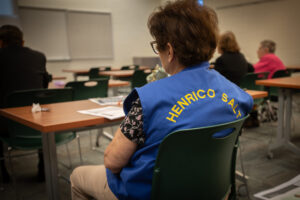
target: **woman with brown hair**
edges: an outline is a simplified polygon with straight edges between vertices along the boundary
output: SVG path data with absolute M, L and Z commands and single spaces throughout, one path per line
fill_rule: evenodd
M 165 6 L 160 8 L 150 16 L 148 23 L 149 30 L 155 40 L 150 43 L 154 52 L 159 55 L 163 67 L 171 76 L 152 82 L 140 88 L 135 88 L 124 102 L 124 109 L 126 116 L 111 142 L 105 150 L 104 159 L 104 166 L 85 166 L 75 169 L 71 175 L 72 199 L 88 199 L 92 197 L 99 199 L 141 199 L 145 200 L 150 199 L 153 170 L 158 149 L 164 137 L 177 130 L 195 128 L 223 123 L 235 120 L 244 116 L 251 110 L 253 101 L 251 97 L 237 86 L 226 79 L 214 70 L 209 69 L 209 61 L 216 49 L 218 32 L 217 19 L 214 11 L 207 7 L 199 5 L 196 0 L 182 0 L 173 2 L 168 2 Z M 221 132 L 214 137 L 224 137 L 227 133 Z
M 218 52 L 222 55 L 216 60 L 214 68 L 216 70 L 224 76 L 229 80 L 238 85 L 239 85 L 243 77 L 249 72 L 253 72 L 254 69 L 253 69 L 252 65 L 247 62 L 243 54 L 240 53 L 240 48 L 236 40 L 235 36 L 232 31 L 227 31 L 220 36 L 218 44 Z

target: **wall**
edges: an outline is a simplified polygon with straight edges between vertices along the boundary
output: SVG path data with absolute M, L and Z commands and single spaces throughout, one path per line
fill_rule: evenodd
M 62 69 L 75 68 L 88 68 L 93 66 L 106 65 L 112 65 L 113 67 L 117 67 L 132 63 L 132 57 L 137 56 L 155 56 L 149 44 L 149 42 L 153 40 L 148 32 L 147 23 L 148 17 L 155 7 L 160 4 L 160 0 L 128 0 L 124 1 L 118 0 L 52 0 L 18 0 L 18 6 L 30 6 L 46 8 L 54 8 L 95 11 L 104 12 L 111 12 L 112 16 L 113 32 L 114 59 L 98 60 L 74 60 L 70 62 L 67 61 L 63 62 L 47 62 L 47 70 L 57 76 L 67 76 L 71 79 L 71 74 L 63 73 L 61 71 Z
M 236 34 L 238 42 L 242 51 L 250 63 L 256 63 L 258 60 L 256 52 L 261 41 L 265 39 L 273 39 L 277 44 L 277 48 L 276 53 L 283 61 L 285 65 L 300 65 L 300 26 L 299 24 L 300 14 L 299 10 L 300 6 L 300 0 L 278 0 L 255 4 L 236 7 L 231 7 L 223 8 L 226 6 L 249 3 L 250 2 L 259 2 L 259 0 L 204 0 L 204 4 L 213 8 L 217 13 L 219 20 L 220 33 L 230 30 Z M 215 53 L 213 60 L 220 55 Z M 161 0 L 162 4 L 169 0 Z
M 300 12 L 298 12 L 300 5 L 300 0 L 284 0 L 272 1 L 265 3 L 222 9 L 217 8 L 232 4 L 250 2 L 255 0 L 204 0 L 204 4 L 210 6 L 215 9 L 218 15 L 220 24 L 220 31 L 232 30 L 236 35 L 239 43 L 245 56 L 250 62 L 254 63 L 258 61 L 256 51 L 261 40 L 266 39 L 272 39 L 277 42 L 277 50 L 276 54 L 281 58 L 286 65 L 293 65 L 300 64 L 300 42 L 299 38 L 300 32 L 300 27 L 297 19 L 300 19 Z M 61 69 L 66 68 L 81 68 L 105 64 L 112 65 L 117 67 L 123 64 L 132 63 L 132 56 L 154 56 L 149 44 L 152 39 L 148 32 L 146 24 L 149 15 L 157 5 L 165 3 L 168 0 L 128 0 L 124 1 L 118 0 L 41 0 L 18 0 L 19 5 L 53 8 L 57 8 L 87 10 L 107 11 L 112 13 L 113 25 L 114 60 L 80 60 L 76 61 L 55 63 L 51 62 L 47 65 L 48 70 L 56 75 L 68 75 L 65 73 L 61 74 Z M 215 54 L 214 59 L 219 55 Z
M 242 0 L 244 1 L 230 0 L 225 1 L 219 0 L 206 0 L 205 4 L 215 9 L 218 15 L 220 26 L 220 31 L 223 32 L 229 30 L 233 31 L 236 35 L 242 51 L 248 60 L 253 63 L 257 62 L 258 60 L 256 52 L 261 40 L 268 39 L 274 40 L 277 44 L 276 54 L 282 59 L 285 65 L 300 65 L 300 38 L 299 40 L 300 32 L 300 28 L 298 20 L 300 17 L 299 7 L 300 9 L 300 0 L 283 0 L 273 1 L 257 4 L 238 7 L 219 9 L 218 8 L 238 3 L 253 2 L 253 0 Z

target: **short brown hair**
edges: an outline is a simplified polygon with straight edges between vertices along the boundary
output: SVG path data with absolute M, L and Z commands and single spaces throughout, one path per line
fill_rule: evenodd
M 148 27 L 152 36 L 154 37 L 157 43 L 157 47 L 159 51 L 165 50 L 168 42 L 172 45 L 176 56 L 181 64 L 185 66 L 192 66 L 211 59 L 216 48 L 218 35 L 217 18 L 216 13 L 208 7 L 199 5 L 196 0 L 180 0 L 173 2 L 169 2 L 163 7 L 159 7 L 157 11 L 150 16 L 148 22 Z
M 2 40 L 4 46 L 17 45 L 21 46 L 23 41 L 23 34 L 21 30 L 16 26 L 10 25 L 4 25 L 0 27 L 0 40 Z
M 218 48 L 224 52 L 239 52 L 240 50 L 240 48 L 236 40 L 236 38 L 232 31 L 227 31 L 220 36 L 218 44 Z
M 268 48 L 269 52 L 271 53 L 275 53 L 276 47 L 276 43 L 274 41 L 270 40 L 264 40 L 261 42 L 261 46 L 267 48 Z

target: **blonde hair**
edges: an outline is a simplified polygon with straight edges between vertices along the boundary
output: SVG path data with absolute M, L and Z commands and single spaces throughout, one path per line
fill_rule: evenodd
M 224 33 L 219 37 L 218 48 L 223 52 L 239 52 L 240 50 L 240 48 L 236 40 L 236 38 L 232 31 L 228 31 Z

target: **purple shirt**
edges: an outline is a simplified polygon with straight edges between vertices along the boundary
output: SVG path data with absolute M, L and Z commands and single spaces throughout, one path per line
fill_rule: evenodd
M 272 78 L 273 74 L 277 71 L 280 70 L 284 70 L 286 69 L 283 63 L 282 62 L 275 54 L 270 53 L 265 55 L 259 60 L 259 62 L 254 65 L 255 73 L 262 72 L 269 72 L 268 79 Z

